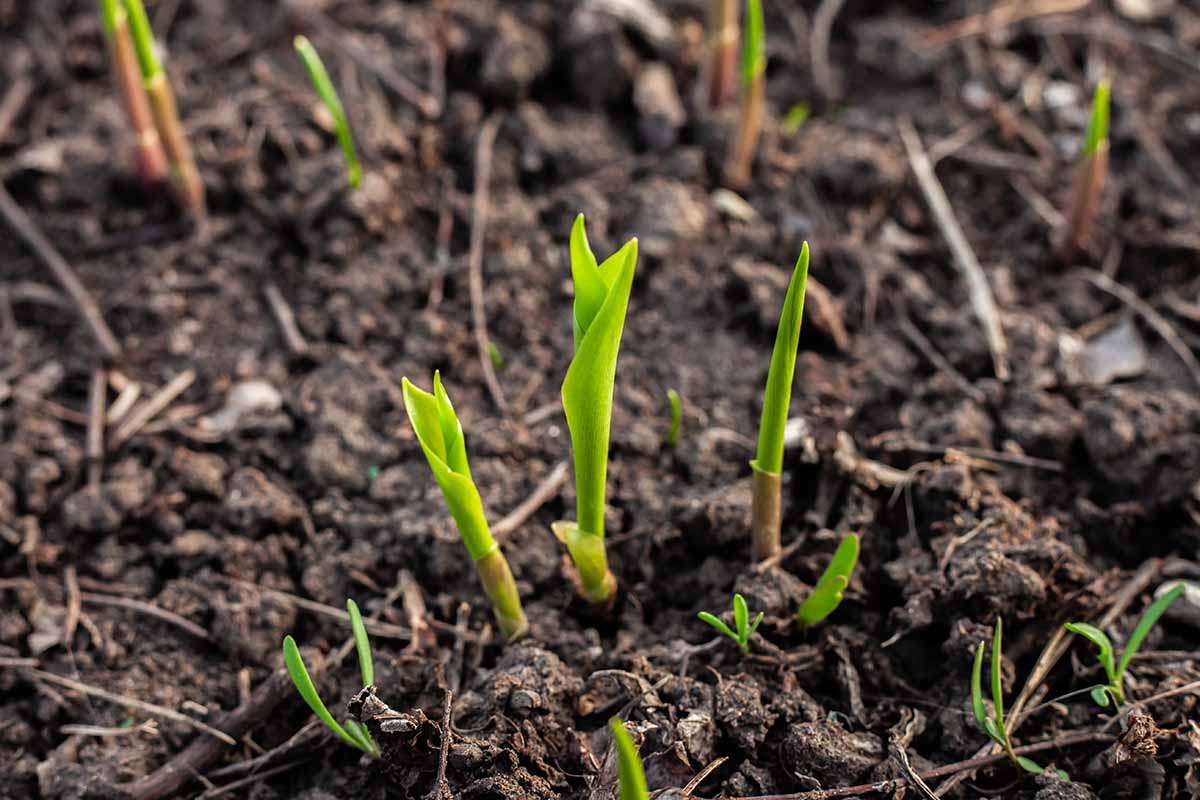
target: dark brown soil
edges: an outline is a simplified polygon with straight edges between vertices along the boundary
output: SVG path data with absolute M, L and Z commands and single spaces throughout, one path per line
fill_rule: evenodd
M 30 87 L 0 141 L 3 184 L 79 272 L 126 351 L 118 371 L 147 397 L 189 369 L 195 379 L 167 409 L 107 452 L 99 481 L 89 485 L 84 433 L 96 346 L 40 262 L 12 235 L 0 240 L 0 797 L 102 798 L 164 766 L 202 733 L 36 678 L 29 666 L 210 721 L 240 703 L 280 665 L 279 641 L 291 632 L 316 661 L 346 640 L 348 628 L 269 589 L 340 609 L 347 595 L 405 632 L 414 621 L 398 600 L 401 570 L 428 607 L 423 636 L 374 639 L 383 761 L 371 764 L 313 727 L 284 747 L 312 717 L 294 694 L 171 796 L 191 797 L 247 777 L 224 798 L 426 797 L 436 789 L 446 688 L 456 688 L 444 789 L 461 798 L 601 798 L 613 789 L 606 720 L 619 712 L 636 726 L 652 789 L 684 786 L 711 761 L 723 759 L 694 791 L 704 798 L 788 793 L 901 777 L 900 746 L 917 772 L 973 757 L 986 742 L 972 721 L 967 686 L 973 647 L 1004 616 L 1007 692 L 1014 699 L 1062 621 L 1100 618 L 1139 575 L 1111 630 L 1123 640 L 1160 584 L 1200 573 L 1200 400 L 1188 369 L 1152 324 L 1086 278 L 1100 269 L 1150 305 L 1189 352 L 1199 345 L 1200 12 L 1193 3 L 1096 3 L 1065 17 L 972 18 L 991 2 L 845 3 L 831 31 L 829 96 L 813 80 L 811 36 L 817 3 L 767 3 L 770 119 L 744 213 L 716 191 L 731 117 L 693 111 L 704 10 L 702 0 L 657 0 L 658 21 L 638 3 L 561 0 L 327 3 L 324 13 L 374 61 L 424 88 L 445 80 L 444 114 L 428 119 L 299 16 L 271 2 L 152 3 L 213 212 L 204 240 L 131 178 L 121 111 L 110 87 L 94 2 L 0 0 L 0 98 Z M 566 232 L 581 210 L 598 253 L 638 235 L 642 252 L 619 364 L 609 484 L 611 558 L 622 592 L 612 616 L 597 618 L 575 602 L 549 522 L 574 513 L 570 483 L 504 541 L 533 626 L 526 642 L 506 647 L 490 634 L 490 613 L 397 398 L 402 375 L 426 386 L 440 368 L 466 426 L 474 474 L 493 520 L 517 506 L 570 451 L 556 402 L 572 347 Z M 1196 694 L 1151 702 L 1117 749 L 1099 740 L 1038 754 L 1073 775 L 1075 786 L 1021 776 L 1003 762 L 972 773 L 950 797 L 1200 797 Z M 802 239 L 813 245 L 813 279 L 791 412 L 808 426 L 785 466 L 785 559 L 761 573 L 748 566 L 749 460 L 782 290 Z M 1091 249 L 1067 270 L 1050 265 L 1053 209 L 1065 198 L 1095 79 L 1115 77 L 1111 175 Z M 1012 377 L 999 382 L 959 271 L 913 177 L 895 121 L 911 115 L 994 292 L 1011 352 Z M 483 262 L 487 319 L 511 413 L 503 418 L 485 387 L 471 323 L 467 260 L 477 137 L 489 115 L 499 115 Z M 1084 695 L 1046 702 L 1098 681 L 1094 658 L 1079 644 L 1049 674 L 1015 737 L 1020 744 L 1102 729 L 1107 719 Z M 290 42 L 299 29 L 312 32 L 343 92 L 368 180 L 352 195 Z M 1172 617 L 1153 632 L 1127 686 L 1138 699 L 1197 680 L 1196 627 Z M 819 630 L 798 631 L 790 617 L 844 532 L 862 535 L 862 561 L 843 607 Z M 695 619 L 699 610 L 727 613 L 734 590 L 768 616 L 748 658 Z M 272 281 L 294 313 L 308 351 L 293 354 L 264 292 Z M 339 711 L 361 687 L 351 657 L 319 683 Z M 679 448 L 666 450 L 667 388 L 678 388 L 686 409 Z M 114 596 L 173 612 L 200 631 L 112 602 Z M 790 139 L 780 120 L 801 101 L 814 116 Z M 1148 21 L 1127 17 L 1129 6 L 1166 8 Z M 644 10 L 622 22 L 601 9 L 624 5 Z M 64 725 L 131 728 L 106 736 Z

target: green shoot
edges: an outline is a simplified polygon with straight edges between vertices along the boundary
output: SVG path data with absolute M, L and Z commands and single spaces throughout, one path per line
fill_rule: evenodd
M 765 102 L 765 62 L 764 27 L 761 0 L 747 0 L 743 27 L 744 31 L 741 69 L 742 95 L 737 129 L 727 157 L 725 169 L 725 183 L 735 190 L 744 188 L 749 182 L 751 166 L 762 127 Z
M 753 470 L 753 497 L 752 556 L 757 561 L 776 555 L 780 550 L 781 508 L 781 476 L 784 446 L 783 441 L 790 403 L 796 357 L 802 320 L 809 261 L 809 247 L 805 241 L 796 263 L 784 301 L 769 369 L 759 433 L 756 459 L 750 462 Z
M 619 800 L 648 800 L 649 794 L 641 760 L 631 737 L 620 719 L 615 717 L 610 720 L 610 728 L 614 741 L 618 762 L 618 776 Z
M 842 602 L 844 594 L 857 563 L 859 552 L 859 537 L 853 533 L 843 538 L 828 566 L 818 581 L 811 594 L 802 605 L 797 616 L 797 621 L 807 627 L 818 624 L 830 615 Z
M 105 31 L 113 77 L 124 104 L 136 142 L 135 157 L 139 176 L 144 187 L 155 188 L 167 179 L 167 162 L 142 80 L 138 60 L 126 13 L 119 0 L 100 0 L 100 12 Z
M 341 100 L 319 55 L 306 36 L 295 36 L 294 46 L 308 73 L 315 90 L 333 119 L 335 126 L 335 134 L 344 157 L 349 185 L 353 189 L 359 188 L 362 178 L 362 171 L 346 115 Z
M 749 615 L 747 605 L 743 596 L 739 593 L 735 593 L 733 600 L 734 619 L 736 631 L 732 629 L 716 616 L 708 612 L 699 612 L 698 617 L 712 627 L 735 641 L 744 656 L 749 650 L 748 641 L 756 632 L 764 616 L 764 612 L 759 612 L 753 623 L 749 623 Z
M 708 0 L 707 40 L 708 60 L 706 68 L 708 83 L 708 107 L 715 109 L 724 105 L 732 91 L 737 58 L 739 31 L 737 0 Z
M 355 720 L 347 719 L 344 727 L 336 721 L 319 696 L 292 636 L 288 635 L 283 640 L 283 653 L 286 668 L 298 692 L 316 716 L 345 742 L 374 758 L 379 758 L 380 752 L 366 728 Z M 352 600 L 348 600 L 347 607 L 351 617 L 351 625 L 365 686 L 373 684 L 373 670 L 369 642 L 357 605 Z
M 1063 264 L 1068 264 L 1075 254 L 1087 244 L 1094 219 L 1098 210 L 1108 170 L 1110 101 L 1110 81 L 1102 80 L 1096 87 L 1093 99 L 1092 111 L 1077 167 L 1055 253 L 1057 260 Z
M 667 394 L 670 410 L 670 425 L 666 439 L 666 444 L 668 448 L 675 448 L 678 443 L 682 420 L 681 399 L 678 393 L 675 389 L 668 389 Z
M 1119 661 L 1115 661 L 1115 650 L 1108 636 L 1100 629 L 1087 623 L 1071 622 L 1064 624 L 1066 629 L 1087 639 L 1097 648 L 1097 657 L 1108 681 L 1107 685 L 1094 687 L 1090 692 L 1094 701 L 1102 708 L 1108 707 L 1111 699 L 1117 706 L 1125 703 L 1123 683 L 1124 675 L 1133 658 L 1140 649 L 1150 631 L 1171 604 L 1181 596 L 1185 588 L 1184 583 L 1179 583 L 1166 592 L 1148 607 L 1129 639 Z
M 983 700 L 982 677 L 982 666 L 985 643 L 979 642 L 975 655 L 971 680 L 971 697 L 973 714 L 979 727 L 990 739 L 1001 747 L 1015 766 L 1032 774 L 1041 774 L 1046 770 L 1030 759 L 1016 754 L 1004 722 L 1002 674 L 1002 620 L 998 618 L 994 630 L 991 658 L 991 689 L 994 712 L 992 718 L 987 715 Z M 1061 779 L 1068 780 L 1067 774 L 1060 770 L 1056 772 Z
M 556 537 L 565 544 L 577 570 L 583 597 L 594 605 L 609 606 L 615 597 L 616 581 L 608 567 L 604 541 L 606 479 L 616 364 L 637 258 L 637 239 L 633 239 L 599 265 L 587 241 L 583 214 L 575 219 L 570 238 L 570 259 L 575 292 L 573 319 L 575 353 L 560 391 L 572 443 L 576 482 L 577 522 L 557 522 L 553 527 Z
M 500 371 L 504 369 L 506 363 L 502 353 L 499 349 L 492 341 L 487 342 L 487 353 L 494 369 Z
M 796 135 L 799 130 L 808 120 L 811 114 L 810 106 L 806 103 L 799 103 L 790 107 L 786 114 L 783 125 L 783 133 L 786 138 L 790 138 Z
M 180 119 L 173 91 L 156 53 L 154 40 L 148 18 L 141 0 L 122 0 L 155 127 L 164 149 L 173 186 L 180 205 L 198 221 L 202 221 L 207 214 L 204 188 Z
M 440 374 L 435 371 L 432 394 L 415 387 L 406 377 L 402 381 L 402 392 L 406 410 L 416 435 L 468 552 L 474 562 L 500 628 L 509 641 L 519 638 L 528 630 L 528 624 L 508 563 L 492 535 L 485 517 L 481 499 L 470 473 L 462 427 L 440 379 Z

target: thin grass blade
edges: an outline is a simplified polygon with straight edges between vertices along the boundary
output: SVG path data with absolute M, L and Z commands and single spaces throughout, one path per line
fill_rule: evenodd
M 351 599 L 347 599 L 347 608 L 350 618 L 353 637 L 355 644 L 364 688 L 375 684 L 373 662 L 368 635 L 358 605 Z
M 648 800 L 649 794 L 641 760 L 630 736 L 620 719 L 615 718 L 610 721 L 610 727 L 614 740 L 618 761 L 618 774 L 619 800 Z
M 1172 603 L 1176 601 L 1183 593 L 1185 589 L 1185 584 L 1179 583 L 1170 590 L 1153 602 L 1147 609 L 1126 644 L 1116 671 L 1118 679 L 1123 676 L 1126 669 L 1144 642 L 1150 631 Z
M 320 698 L 312 682 L 293 637 L 287 635 L 283 643 L 283 651 L 286 668 L 298 692 L 316 716 L 346 743 L 363 750 L 362 744 L 349 734 L 332 716 Z

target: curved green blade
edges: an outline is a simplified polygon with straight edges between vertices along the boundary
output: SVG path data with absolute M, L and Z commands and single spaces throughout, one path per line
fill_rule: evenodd
M 1067 630 L 1084 637 L 1097 648 L 1097 656 L 1110 682 L 1116 680 L 1116 671 L 1112 644 L 1110 639 L 1102 630 L 1087 623 L 1069 622 L 1064 625 Z
M 853 533 L 843 538 L 830 563 L 818 581 L 811 594 L 802 605 L 797 616 L 800 623 L 807 626 L 814 625 L 824 620 L 840 605 L 858 559 L 859 551 L 859 537 Z
M 356 603 L 351 599 L 347 599 L 347 610 L 349 615 L 364 687 L 375 684 L 373 662 L 369 640 L 360 611 Z
M 307 38 L 301 35 L 294 38 L 294 46 L 308 73 L 315 90 L 335 122 L 335 135 L 341 148 L 346 166 L 348 183 L 353 188 L 358 188 L 362 179 L 362 171 L 344 107 L 320 56 Z
M 316 716 L 349 745 L 366 750 L 361 743 L 348 733 L 332 716 L 320 698 L 312 682 L 293 637 L 287 635 L 283 642 L 283 652 L 286 668 L 298 692 Z
M 614 717 L 610 722 L 610 727 L 614 740 L 618 761 L 619 800 L 648 800 L 649 795 L 641 761 L 633 741 L 620 719 Z
M 805 241 L 794 269 L 783 304 L 769 368 L 760 425 L 756 457 L 752 464 L 757 470 L 777 475 L 782 471 L 784 435 L 791 398 L 797 352 L 802 321 L 809 262 L 809 247 Z
M 1117 670 L 1118 678 L 1122 677 L 1129 664 L 1140 648 L 1150 631 L 1170 605 L 1182 595 L 1185 589 L 1185 584 L 1181 582 L 1153 602 L 1146 610 L 1131 636 L 1124 649 Z
M 716 616 L 708 612 L 703 611 L 698 613 L 698 618 L 718 631 L 732 639 L 736 642 L 739 641 L 737 636 L 732 629 Z

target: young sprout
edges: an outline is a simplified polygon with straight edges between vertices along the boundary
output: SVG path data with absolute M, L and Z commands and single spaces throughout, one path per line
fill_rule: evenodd
M 1095 89 L 1091 116 L 1075 176 L 1056 251 L 1057 260 L 1065 265 L 1087 242 L 1107 175 L 1109 150 L 1110 83 L 1107 79 L 1101 81 Z
M 619 800 L 648 800 L 649 794 L 641 760 L 631 737 L 620 719 L 615 717 L 610 720 L 610 728 L 614 741 L 618 762 L 618 778 Z
M 800 129 L 808 120 L 811 114 L 810 106 L 806 103 L 799 103 L 790 107 L 786 114 L 783 125 L 783 132 L 785 137 L 790 138 L 796 135 Z
M 752 557 L 756 562 L 775 555 L 780 551 L 781 509 L 781 476 L 784 446 L 783 442 L 791 396 L 797 350 L 802 319 L 809 260 L 809 247 L 805 241 L 794 269 L 784 301 L 769 369 L 760 426 L 756 457 L 750 464 L 753 470 L 752 527 Z
M 565 544 L 578 573 L 581 594 L 592 605 L 610 607 L 615 597 L 616 581 L 608 566 L 604 542 L 606 479 L 616 364 L 637 258 L 637 239 L 633 239 L 599 265 L 588 243 L 583 214 L 576 217 L 571 233 L 569 250 L 575 294 L 573 316 L 575 353 L 560 391 L 571 439 L 575 471 L 577 521 L 559 521 L 552 526 L 556 537 Z
M 122 0 L 127 17 L 143 82 L 156 128 L 166 154 L 170 175 L 178 200 L 182 207 L 198 220 L 203 220 L 206 215 L 205 191 L 192 152 L 181 123 L 172 89 L 156 53 L 154 41 L 148 18 L 141 0 Z
M 732 92 L 735 76 L 739 30 L 737 7 L 737 0 L 708 0 L 707 41 L 708 58 L 705 75 L 707 79 L 707 108 L 716 109 L 724 105 Z
M 761 0 L 747 0 L 745 16 L 741 70 L 742 92 L 737 129 L 727 157 L 725 172 L 725 183 L 734 190 L 743 189 L 750 182 L 750 172 L 763 122 L 765 95 L 765 63 L 764 30 Z
M 980 728 L 992 741 L 1001 746 L 1014 765 L 1033 774 L 1042 774 L 1045 770 L 1035 762 L 1027 758 L 1016 754 L 1004 722 L 1003 690 L 1001 673 L 1002 663 L 1002 620 L 998 618 L 995 624 L 991 657 L 991 687 L 994 711 L 994 716 L 988 716 L 984 705 L 982 683 L 982 666 L 985 643 L 980 641 L 976 650 L 971 679 L 971 694 L 973 714 Z M 1061 771 L 1056 771 L 1061 779 L 1068 780 L 1067 774 Z
M 114 79 L 122 99 L 136 140 L 135 153 L 138 174 L 143 186 L 150 188 L 157 187 L 165 181 L 167 176 L 167 161 L 154 121 L 142 79 L 126 13 L 119 0 L 100 0 L 100 11 Z
M 1179 583 L 1166 592 L 1148 607 L 1130 637 L 1119 661 L 1115 661 L 1115 650 L 1109 637 L 1100 629 L 1087 623 L 1069 622 L 1064 625 L 1067 630 L 1082 636 L 1096 646 L 1098 659 L 1108 680 L 1106 685 L 1093 687 L 1090 694 L 1099 707 L 1109 707 L 1110 700 L 1119 706 L 1126 701 L 1123 686 L 1124 673 L 1151 630 L 1172 603 L 1183 594 L 1185 587 L 1184 583 Z
M 333 119 L 335 126 L 335 134 L 343 155 L 349 184 L 352 189 L 357 189 L 361 183 L 362 171 L 346 115 L 339 96 L 318 53 L 306 37 L 301 35 L 294 38 L 294 46 L 308 73 L 315 90 Z
M 440 379 L 440 374 L 435 371 L 432 395 L 416 387 L 405 377 L 402 381 L 402 393 L 407 414 L 467 550 L 475 565 L 501 631 L 510 642 L 528 631 L 528 624 L 508 562 L 491 534 L 484 512 L 480 496 L 471 476 L 462 428 Z
M 747 605 L 743 596 L 739 593 L 735 593 L 733 600 L 734 619 L 736 632 L 716 616 L 708 612 L 699 612 L 698 617 L 704 622 L 735 641 L 744 655 L 749 651 L 748 641 L 755 633 L 764 616 L 764 612 L 759 612 L 753 623 L 749 623 L 749 615 Z
M 298 692 L 317 717 L 346 743 L 377 759 L 381 753 L 366 728 L 355 720 L 347 719 L 344 726 L 337 723 L 317 693 L 293 637 L 289 635 L 283 640 L 283 653 L 286 668 Z M 359 660 L 364 687 L 374 684 L 373 664 L 368 637 L 357 604 L 352 600 L 347 600 L 347 607 Z
M 668 389 L 667 393 L 670 409 L 670 425 L 666 439 L 666 444 L 668 448 L 675 448 L 678 443 L 682 420 L 681 399 L 677 391 L 673 389 Z
M 811 594 L 802 605 L 797 615 L 797 621 L 805 627 L 816 625 L 829 616 L 842 602 L 845 589 L 848 585 L 859 556 L 859 536 L 849 533 L 840 543 L 830 563 L 818 581 Z

